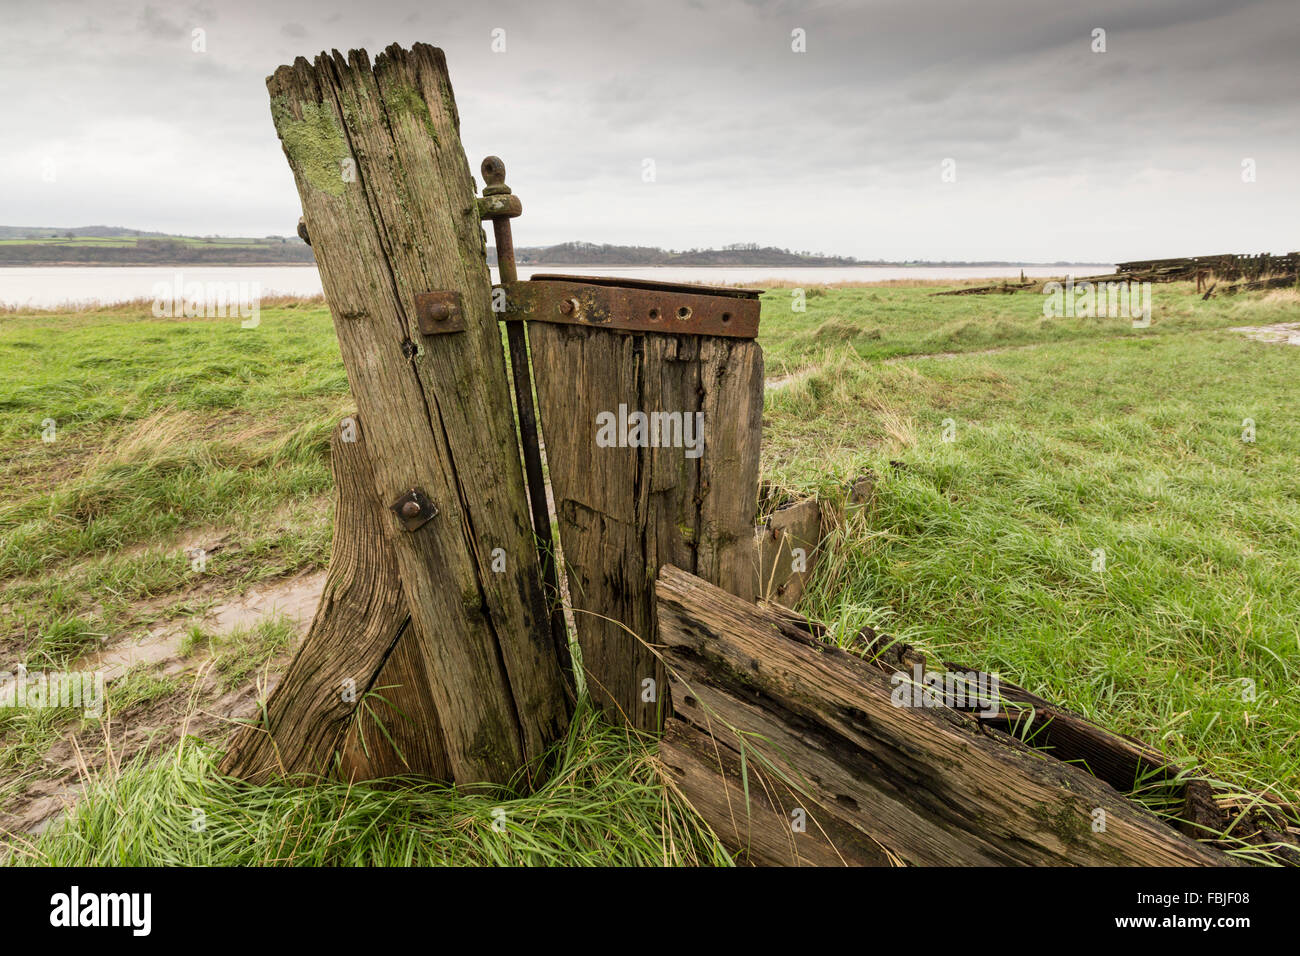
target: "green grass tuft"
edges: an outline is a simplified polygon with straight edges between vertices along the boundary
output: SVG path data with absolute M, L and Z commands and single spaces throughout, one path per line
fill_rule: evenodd
M 712 834 L 660 781 L 652 751 L 642 739 L 605 724 L 584 709 L 554 753 L 555 771 L 535 793 L 520 796 L 506 789 L 492 793 L 470 793 L 443 786 L 414 785 L 391 790 L 326 782 L 312 787 L 250 786 L 217 773 L 217 753 L 197 740 L 187 739 L 166 759 L 125 767 L 118 777 L 90 781 L 74 815 L 31 841 L 12 844 L 10 863 L 61 866 L 349 866 L 524 865 L 613 866 L 728 865 L 731 860 Z

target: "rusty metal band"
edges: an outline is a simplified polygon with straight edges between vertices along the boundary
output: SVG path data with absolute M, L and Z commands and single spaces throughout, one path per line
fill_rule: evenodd
M 626 333 L 661 333 L 753 338 L 757 336 L 761 304 L 756 290 L 658 284 L 628 280 L 591 279 L 587 277 L 534 276 L 530 281 L 501 283 L 505 293 L 505 309 L 497 315 L 503 321 L 542 321 L 613 330 Z

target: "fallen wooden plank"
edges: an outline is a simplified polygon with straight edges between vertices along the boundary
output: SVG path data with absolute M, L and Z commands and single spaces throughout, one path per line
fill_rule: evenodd
M 809 820 L 803 809 L 808 801 L 777 776 L 754 762 L 743 765 L 739 754 L 730 748 L 717 746 L 713 738 L 686 721 L 670 720 L 661 745 L 661 752 L 671 754 L 669 784 L 687 797 L 726 843 L 738 851 L 738 862 L 754 865 L 817 866 L 887 865 L 891 862 L 882 847 L 856 829 L 833 818 Z
M 775 849 L 790 839 L 783 811 L 721 813 L 717 791 L 735 792 L 722 773 L 700 777 L 701 746 L 677 721 L 710 739 L 722 764 L 757 769 L 801 798 L 806 824 L 793 843 L 807 859 L 825 857 L 807 834 L 826 834 L 848 862 L 867 862 L 866 851 L 846 853 L 834 840 L 847 826 L 856 834 L 848 848 L 874 845 L 902 863 L 921 865 L 1229 865 L 1232 859 L 1179 833 L 1081 769 L 1056 760 L 948 706 L 908 706 L 896 680 L 861 658 L 816 640 L 791 612 L 768 605 L 752 605 L 671 566 L 662 568 L 657 584 L 658 638 L 672 685 L 675 715 L 660 752 L 666 774 L 726 842 L 764 862 L 792 862 Z
M 1009 294 L 1023 290 L 1037 287 L 1040 284 L 1036 281 L 1029 281 L 1025 282 L 1009 283 L 1003 282 L 999 284 L 962 288 L 932 293 L 931 295 L 936 296 L 981 295 L 996 293 Z
M 1005 704 L 993 715 L 980 715 L 972 705 L 962 708 L 984 724 L 1031 742 L 1036 750 L 1047 752 L 1061 761 L 1074 763 L 1123 793 L 1155 778 L 1170 779 L 1182 772 L 1163 753 L 1136 740 L 1118 736 L 1081 716 L 999 678 L 998 691 Z M 909 645 L 865 627 L 858 637 L 862 642 L 863 658 L 887 675 L 916 668 L 927 669 L 925 656 Z M 943 671 L 969 673 L 974 669 L 960 663 L 944 662 Z M 820 637 L 825 629 L 812 621 L 809 633 Z
M 968 705 L 965 709 L 985 725 L 1007 732 L 1060 761 L 1076 765 L 1125 794 L 1139 789 L 1153 796 L 1158 789 L 1171 817 L 1170 823 L 1185 834 L 1208 841 L 1223 849 L 1252 847 L 1270 850 L 1273 859 L 1300 866 L 1300 832 L 1295 829 L 1300 812 L 1269 794 L 1227 790 L 1196 774 L 1194 768 L 1176 763 L 1161 751 L 1135 738 L 1114 733 L 1083 716 L 1002 679 L 997 690 L 1006 705 L 994 716 L 981 715 Z M 866 626 L 859 634 L 863 658 L 886 674 L 928 667 L 925 656 L 912 646 Z M 818 641 L 827 634 L 826 626 L 791 613 L 788 618 L 798 627 L 808 627 L 804 640 Z M 943 664 L 943 672 L 970 672 L 971 667 L 950 661 Z

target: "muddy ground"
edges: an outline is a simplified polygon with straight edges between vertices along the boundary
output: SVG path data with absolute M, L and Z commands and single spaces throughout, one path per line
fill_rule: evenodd
M 86 779 L 139 758 L 167 750 L 188 734 L 221 745 L 240 723 L 255 718 L 259 704 L 274 687 L 310 623 L 324 582 L 324 570 L 263 581 L 239 593 L 228 592 L 201 615 L 168 619 L 149 628 L 112 635 L 102 646 L 81 658 L 70 670 L 102 671 L 108 690 L 131 674 L 174 679 L 175 690 L 117 713 L 107 710 L 103 719 L 82 720 L 72 714 L 37 766 L 9 772 L 0 781 L 0 833 L 38 833 L 70 809 Z M 282 622 L 293 632 L 291 641 L 233 687 L 217 670 L 218 655 L 239 652 L 222 646 L 222 639 L 234 634 L 255 632 L 259 626 L 271 621 Z M 168 604 L 180 604 L 197 594 L 168 594 Z M 206 638 L 197 644 L 187 638 L 197 624 Z M 206 543 L 209 548 L 238 546 L 215 540 Z M 195 590 L 222 589 L 220 581 Z M 177 547 L 196 548 L 195 542 L 177 542 Z

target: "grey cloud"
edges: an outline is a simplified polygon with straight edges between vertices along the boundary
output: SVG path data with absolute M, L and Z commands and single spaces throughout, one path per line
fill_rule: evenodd
M 186 33 L 185 28 L 175 21 L 168 18 L 152 6 L 146 6 L 140 14 L 138 24 L 140 31 L 156 39 L 175 39 Z
M 88 36 L 99 34 L 103 32 L 103 28 L 99 22 L 92 17 L 86 16 L 81 19 L 67 30 L 67 36 L 71 38 L 73 37 Z
M 14 95 L 4 105 L 8 181 L 33 183 L 6 200 L 6 216 L 32 224 L 72 225 L 103 221 L 204 234 L 289 232 L 298 215 L 298 200 L 269 120 L 264 79 L 277 66 L 320 45 L 369 48 L 424 39 L 446 49 L 471 170 L 487 152 L 504 156 L 527 211 L 517 228 L 520 243 L 583 239 L 683 247 L 747 240 L 866 256 L 1118 258 L 1217 250 L 1235 236 L 1249 237 L 1243 249 L 1294 246 L 1293 211 L 1300 201 L 1300 106 L 1295 95 L 1295 51 L 1300 45 L 1300 13 L 1293 1 L 1082 0 L 1063 7 L 1030 0 L 886 0 L 870 4 L 668 0 L 616 4 L 500 2 L 486 10 L 454 1 L 231 0 L 214 13 L 118 0 L 70 0 L 57 15 L 34 4 L 18 12 L 0 47 L 0 80 Z M 1077 221 L 1106 221 L 1111 208 L 1143 221 L 1142 229 L 1080 230 Z M 68 58 L 68 24 L 93 23 L 103 29 Z M 60 160 L 60 183 L 44 189 L 34 171 L 47 153 Z M 1244 155 L 1259 161 L 1260 181 L 1245 188 L 1235 170 Z M 207 54 L 189 52 L 190 22 L 207 28 Z M 958 183 L 942 186 L 937 164 L 948 156 L 958 159 Z M 791 53 L 788 34 L 795 25 L 808 31 L 808 53 Z M 489 30 L 507 29 L 508 53 L 491 53 Z M 658 182 L 642 183 L 639 164 L 647 156 L 658 162 Z M 1108 53 L 1090 52 L 1091 29 L 1107 29 Z M 852 214 L 832 220 L 824 212 L 829 197 Z M 1066 207 L 1082 214 L 1043 216 Z

